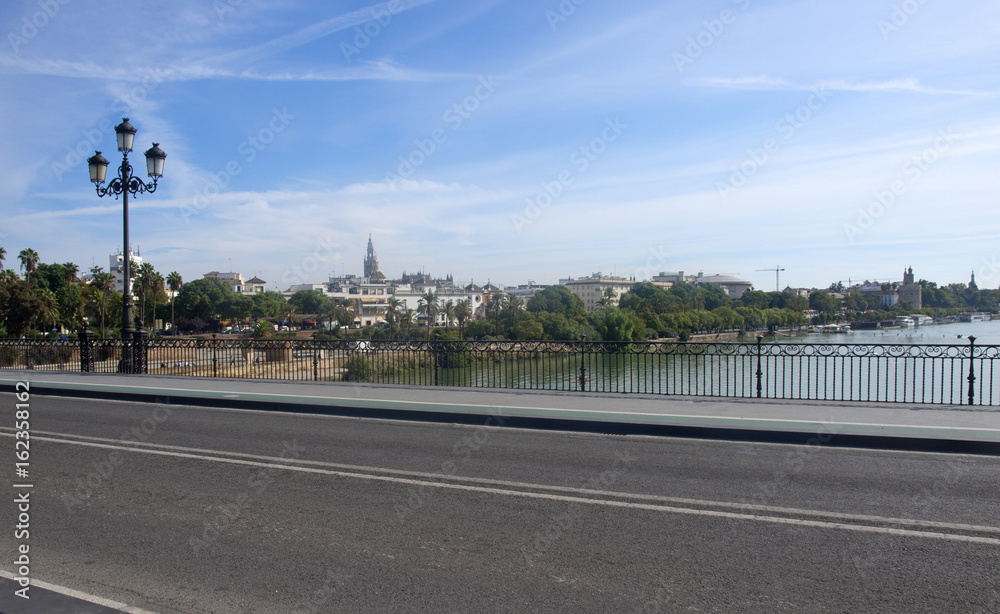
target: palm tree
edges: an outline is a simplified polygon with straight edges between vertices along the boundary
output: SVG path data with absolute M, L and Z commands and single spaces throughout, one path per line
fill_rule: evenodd
M 166 278 L 166 283 L 171 291 L 171 329 L 173 332 L 174 326 L 174 299 L 176 295 L 183 283 L 181 275 L 177 272 L 173 270 Z
M 395 297 L 390 297 L 387 302 L 388 308 L 387 306 L 386 314 L 387 322 L 391 328 L 397 325 L 397 319 L 400 313 L 400 308 L 404 305 L 403 301 Z
M 508 313 L 510 321 L 509 326 L 511 330 L 513 330 L 517 314 L 523 308 L 524 304 L 523 300 L 512 294 L 506 294 L 506 302 L 505 309 Z
M 598 301 L 598 305 L 603 309 L 606 309 L 607 307 L 615 304 L 614 301 L 617 297 L 617 293 L 614 288 L 609 286 L 603 290 L 603 298 Z
M 140 295 L 140 318 L 148 327 L 149 322 L 146 317 L 145 304 L 147 294 L 151 291 L 155 291 L 158 283 L 156 279 L 159 275 L 150 263 L 146 262 L 139 267 L 133 286 L 133 292 Z
M 100 294 L 101 302 L 101 334 L 102 338 L 106 336 L 105 322 L 107 314 L 107 298 L 113 293 L 115 285 L 115 276 L 109 273 L 102 273 L 100 267 L 95 267 L 97 272 L 94 277 L 92 284 Z
M 77 273 L 79 272 L 79 268 L 76 264 L 71 262 L 67 262 L 62 265 L 64 270 L 65 279 L 68 284 L 72 283 L 77 280 Z
M 416 314 L 413 309 L 408 308 L 400 313 L 400 322 L 409 332 L 413 324 L 414 318 Z
M 27 280 L 29 274 L 36 269 L 36 265 L 40 259 L 38 254 L 34 249 L 26 248 L 19 253 L 18 258 L 21 263 L 21 269 L 25 271 L 25 279 Z
M 455 318 L 455 305 L 453 301 L 449 299 L 445 303 L 442 310 L 446 317 L 446 327 L 450 327 L 453 319 Z
M 47 289 L 42 289 L 38 292 L 39 308 L 35 317 L 36 324 L 40 326 L 45 326 L 46 331 L 50 330 L 55 327 L 56 322 L 59 318 L 58 301 L 54 293 Z
M 429 327 L 433 326 L 435 317 L 438 311 L 438 297 L 434 294 L 432 290 L 429 290 L 421 296 L 418 305 L 418 310 L 419 312 L 427 315 Z M 430 333 L 430 329 L 428 329 L 428 337 Z
M 472 313 L 470 301 L 467 299 L 458 301 L 458 302 L 455 306 L 455 310 L 454 314 L 459 324 L 459 334 L 462 335 L 465 321 L 472 317 Z
M 505 301 L 505 296 L 499 292 L 490 294 L 486 306 L 486 318 L 493 314 L 494 320 L 494 325 L 499 335 L 499 329 L 498 320 Z
M 6 257 L 6 249 L 1 246 L 0 247 L 0 270 L 4 269 L 3 265 L 3 261 Z

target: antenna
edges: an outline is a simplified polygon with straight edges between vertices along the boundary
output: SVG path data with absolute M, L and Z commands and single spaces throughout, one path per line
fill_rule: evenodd
M 774 271 L 776 276 L 776 292 L 780 292 L 780 288 L 779 277 L 780 271 L 784 271 L 785 269 L 779 267 L 781 266 L 777 264 L 775 268 L 761 269 L 755 270 L 759 272 L 762 271 Z

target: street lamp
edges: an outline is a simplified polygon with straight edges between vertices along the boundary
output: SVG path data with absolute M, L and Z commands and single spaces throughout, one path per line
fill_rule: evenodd
M 147 164 L 147 174 L 153 179 L 152 183 L 145 183 L 133 173 L 133 169 L 128 160 L 128 153 L 132 151 L 134 137 L 137 131 L 129 122 L 129 118 L 123 118 L 122 123 L 115 127 L 118 151 L 124 155 L 118 174 L 103 188 L 109 163 L 98 151 L 88 160 L 90 179 L 95 185 L 98 196 L 103 197 L 110 194 L 116 199 L 120 194 L 123 199 L 124 256 L 123 261 L 123 307 L 121 332 L 124 347 L 128 348 L 130 339 L 134 337 L 130 270 L 128 203 L 129 194 L 136 195 L 146 192 L 151 193 L 155 191 L 158 179 L 162 176 L 166 155 L 156 142 L 153 147 L 144 152 Z M 131 374 L 134 366 L 132 360 L 123 354 L 123 371 Z

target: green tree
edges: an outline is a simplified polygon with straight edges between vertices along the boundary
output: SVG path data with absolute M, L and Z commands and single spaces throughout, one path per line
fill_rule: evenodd
M 251 313 L 253 317 L 258 319 L 265 318 L 275 318 L 281 315 L 285 303 L 287 302 L 283 294 L 275 291 L 266 291 L 253 294 L 251 298 L 253 305 Z
M 288 300 L 289 303 L 295 306 L 299 314 L 317 314 L 321 312 L 325 304 L 329 302 L 329 298 L 320 290 L 310 289 L 312 290 L 301 290 L 294 293 Z
M 171 329 L 174 329 L 175 325 L 174 303 L 177 293 L 183 284 L 182 276 L 176 271 L 173 271 L 168 274 L 165 281 L 167 286 L 171 292 Z
M 841 301 L 825 291 L 819 290 L 809 294 L 809 308 L 822 313 L 835 313 L 840 309 Z
M 38 254 L 34 249 L 26 248 L 19 253 L 18 258 L 21 264 L 21 268 L 25 273 L 25 279 L 27 280 L 30 273 L 34 271 L 40 259 Z
M 438 312 L 439 306 L 439 300 L 432 290 L 429 290 L 420 297 L 418 304 L 418 312 L 427 316 L 428 326 L 431 327 L 435 325 L 435 317 Z
M 585 305 L 581 298 L 571 292 L 565 285 L 553 285 L 537 291 L 527 304 L 527 311 L 532 312 L 541 312 L 558 313 L 568 318 L 585 314 Z
M 27 280 L 20 279 L 12 271 L 6 270 L 0 276 L 0 322 L 6 330 L 8 334 L 14 337 L 19 337 L 26 334 L 30 331 L 37 314 L 41 311 L 42 307 L 40 300 Z
M 216 278 L 203 278 L 186 283 L 182 286 L 175 299 L 176 307 L 176 313 L 182 318 L 189 319 L 198 318 L 206 322 L 217 321 L 221 307 L 226 298 L 233 294 L 231 287 L 223 281 Z
M 468 298 L 457 302 L 455 309 L 455 316 L 458 322 L 459 328 L 459 335 L 462 335 L 465 322 L 469 320 L 472 316 L 471 304 Z

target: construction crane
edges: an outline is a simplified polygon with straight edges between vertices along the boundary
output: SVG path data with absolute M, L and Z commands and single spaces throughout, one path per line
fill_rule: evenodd
M 766 271 L 774 271 L 776 276 L 776 292 L 780 292 L 780 286 L 779 279 L 780 271 L 786 270 L 778 265 L 774 268 L 764 269 L 758 269 L 757 272 Z

